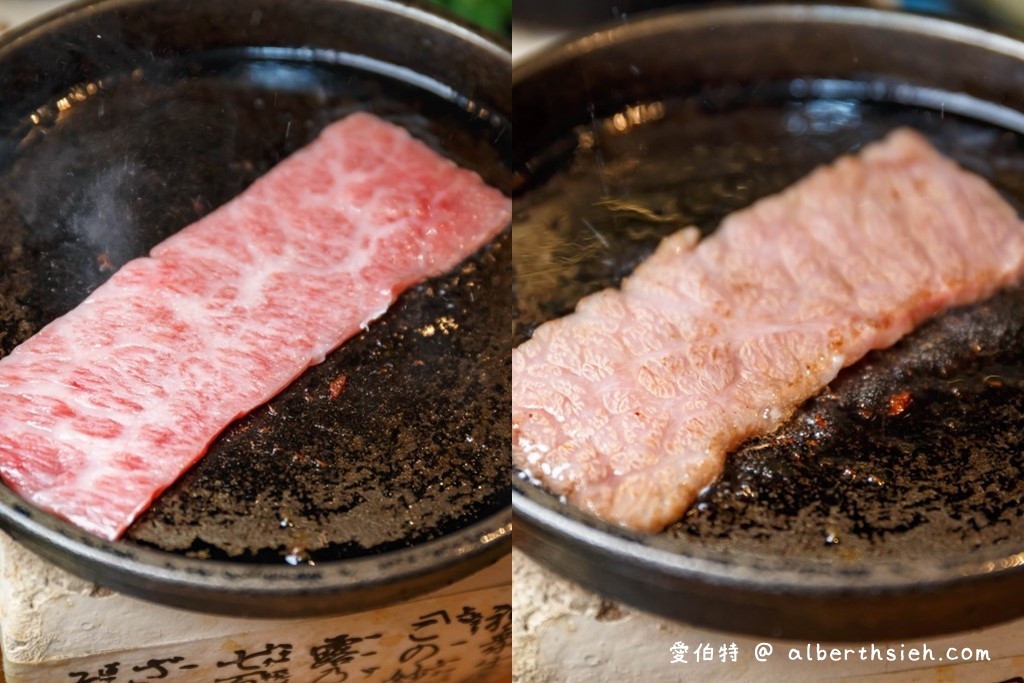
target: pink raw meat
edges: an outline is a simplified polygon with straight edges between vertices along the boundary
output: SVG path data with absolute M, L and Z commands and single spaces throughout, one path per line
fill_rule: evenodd
M 679 518 L 701 491 L 719 476 L 727 453 L 752 436 L 773 431 L 799 404 L 825 387 L 840 370 L 874 349 L 890 346 L 924 318 L 950 306 L 976 301 L 1017 280 L 1024 271 L 1024 229 L 1015 211 L 986 182 L 941 156 L 918 134 L 902 129 L 861 152 L 818 170 L 789 189 L 727 217 L 713 235 L 699 243 L 696 229 L 685 229 L 667 238 L 618 290 L 605 290 L 582 300 L 573 314 L 543 325 L 513 353 L 513 456 L 515 464 L 555 493 L 603 519 L 635 530 L 656 531 Z
M 405 287 L 449 270 L 501 231 L 511 218 L 510 201 L 470 172 L 437 155 L 402 129 L 367 114 L 354 114 L 324 130 L 317 140 L 278 165 L 237 198 L 153 248 L 150 257 L 131 261 L 71 312 L 52 323 L 0 361 L 0 473 L 7 484 L 30 501 L 101 537 L 115 539 L 150 502 L 203 454 L 211 441 L 232 421 L 269 399 L 305 370 L 383 313 Z

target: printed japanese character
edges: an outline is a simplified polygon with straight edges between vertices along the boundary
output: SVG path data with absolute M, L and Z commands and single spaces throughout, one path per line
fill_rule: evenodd
M 504 628 L 506 618 L 510 627 L 511 621 L 512 609 L 511 605 L 504 604 L 495 606 L 492 614 L 487 617 L 485 628 L 490 632 L 494 633 Z
M 413 623 L 413 628 L 417 631 L 427 627 L 435 625 L 443 621 L 444 624 L 451 624 L 451 619 L 446 610 L 439 610 L 439 611 L 418 617 L 419 621 Z
M 111 683 L 115 681 L 119 670 L 120 662 L 113 662 L 107 664 L 102 667 L 94 674 L 87 672 L 73 672 L 68 674 L 70 678 L 75 679 L 73 683 Z
M 413 663 L 422 662 L 435 656 L 440 652 L 440 647 L 434 644 L 418 644 L 402 652 L 399 659 L 403 663 Z
M 481 646 L 481 651 L 486 654 L 499 655 L 511 647 L 512 635 L 511 606 L 498 606 L 501 607 L 508 607 L 507 612 L 503 610 L 488 618 L 485 628 L 494 634 L 488 642 Z
M 178 656 L 169 658 L 148 660 L 146 664 L 131 667 L 133 672 L 140 673 L 152 672 L 143 679 L 130 679 L 127 683 L 141 683 L 144 681 L 166 679 L 170 674 L 170 670 L 167 665 L 177 664 L 184 661 L 184 657 Z M 192 664 L 187 664 L 175 667 L 179 669 L 196 669 L 198 665 Z
M 471 607 L 466 606 L 456 618 L 459 623 L 469 625 L 471 634 L 475 635 L 479 629 L 481 623 L 483 619 L 483 615 L 477 610 Z
M 450 661 L 439 659 L 431 663 L 417 662 L 411 672 L 404 669 L 398 669 L 388 678 L 384 680 L 384 683 L 403 683 L 407 681 L 434 680 L 447 680 L 442 676 L 449 676 L 454 670 L 451 663 L 457 660 Z
M 323 645 L 311 647 L 310 653 L 313 660 L 312 669 L 329 668 L 311 683 L 341 683 L 348 679 L 348 673 L 342 670 L 342 666 L 351 662 L 358 656 L 369 656 L 377 653 L 373 651 L 361 652 L 353 646 L 366 640 L 379 639 L 382 634 L 375 634 L 365 637 L 353 637 L 345 634 L 325 639 Z
M 695 661 L 700 662 L 705 662 L 712 661 L 714 657 L 714 647 L 709 643 L 705 644 L 698 644 L 694 651 Z
M 237 650 L 232 653 L 237 657 L 234 661 L 222 662 L 217 662 L 217 668 L 233 666 L 241 670 L 250 671 L 266 668 L 274 664 L 286 663 L 290 661 L 290 657 L 292 650 L 292 644 L 282 644 L 278 645 L 267 643 L 262 651 L 249 654 L 244 650 Z

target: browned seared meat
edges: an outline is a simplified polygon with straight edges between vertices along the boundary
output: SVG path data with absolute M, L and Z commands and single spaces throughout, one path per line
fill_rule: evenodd
M 712 236 L 700 242 L 693 227 L 669 236 L 623 285 L 582 299 L 573 315 L 544 324 L 513 355 L 513 456 L 515 464 L 555 493 L 605 520 L 637 530 L 656 531 L 680 517 L 700 491 L 719 476 L 727 453 L 750 437 L 774 430 L 799 404 L 825 387 L 841 369 L 874 349 L 889 346 L 926 317 L 948 307 L 979 300 L 1019 278 L 1024 268 L 1024 229 L 1014 210 L 983 180 L 943 157 L 918 134 L 901 129 L 855 156 L 841 158 L 780 193 L 727 217 Z

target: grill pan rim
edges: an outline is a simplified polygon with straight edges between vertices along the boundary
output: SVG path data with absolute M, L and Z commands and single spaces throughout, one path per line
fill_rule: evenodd
M 0 528 L 37 554 L 77 576 L 140 599 L 180 608 L 226 616 L 260 618 L 308 618 L 354 613 L 393 604 L 442 588 L 493 564 L 511 552 L 511 503 L 470 523 L 454 532 L 410 547 L 352 559 L 296 567 L 189 558 L 182 555 L 94 537 L 32 506 L 5 486 L 0 486 Z M 321 0 L 318 7 L 328 6 L 387 15 L 428 39 L 455 45 L 474 58 L 454 78 L 470 79 L 474 72 L 509 73 L 512 64 L 509 42 L 478 30 L 442 10 L 410 0 Z M 102 14 L 171 4 L 156 0 L 84 0 L 55 10 L 6 33 L 0 40 L 0 62 L 10 60 L 59 28 L 84 22 Z M 497 101 L 489 100 L 499 114 L 507 115 L 507 93 L 496 93 Z M 218 2 L 216 7 L 235 8 L 238 3 Z M 472 95 L 456 87 L 452 89 L 460 95 Z
M 1024 584 L 1024 549 L 995 552 L 981 559 L 965 558 L 937 568 L 922 568 L 921 563 L 893 561 L 862 577 L 831 573 L 814 566 L 784 568 L 785 557 L 758 567 L 743 563 L 744 555 L 697 549 L 687 555 L 644 542 L 644 535 L 624 531 L 584 514 L 522 478 L 513 484 L 512 503 L 517 530 L 514 545 L 548 568 L 602 594 L 663 617 L 712 628 L 762 636 L 845 640 L 930 635 L 994 624 L 1024 615 L 1018 595 Z M 687 36 L 733 28 L 768 31 L 783 26 L 811 33 L 818 27 L 874 28 L 946 44 L 954 43 L 1024 63 L 1024 42 L 995 32 L 943 19 L 885 10 L 843 6 L 772 4 L 746 7 L 659 10 L 625 23 L 605 25 L 553 43 L 513 65 L 514 121 L 520 141 L 536 133 L 530 124 L 542 120 L 539 115 L 524 125 L 522 101 L 531 99 L 527 91 L 544 82 L 558 82 L 564 91 L 573 88 L 556 77 L 577 70 L 590 76 L 588 65 L 598 74 L 588 84 L 593 94 L 608 84 L 599 79 L 611 72 L 616 92 L 612 100 L 591 100 L 600 117 L 643 99 L 624 99 L 626 76 L 611 65 L 652 37 L 672 36 L 676 45 L 685 45 Z M 559 127 L 536 134 L 544 145 L 567 129 L 560 120 Z M 528 152 L 516 149 L 517 161 L 528 166 L 537 150 L 527 146 Z M 977 594 L 977 609 L 965 609 L 973 592 Z M 878 612 L 881 601 L 893 603 L 887 614 Z M 1016 111 L 1024 110 L 1018 100 L 1009 105 Z M 566 101 L 559 101 L 550 109 L 565 108 Z M 642 74 L 643 56 L 635 69 Z

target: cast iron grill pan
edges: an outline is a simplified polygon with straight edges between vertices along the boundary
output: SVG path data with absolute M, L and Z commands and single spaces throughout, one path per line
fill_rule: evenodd
M 1015 286 L 978 305 L 954 310 L 925 324 L 891 349 L 871 353 L 806 404 L 776 433 L 750 441 L 728 458 L 722 479 L 705 491 L 685 517 L 659 534 L 633 534 L 588 517 L 519 476 L 513 488 L 522 546 L 543 562 L 598 591 L 664 615 L 718 628 L 766 635 L 864 640 L 963 629 L 1024 614 L 1019 594 L 1024 546 L 1024 458 L 1021 454 L 1024 396 L 1024 288 Z M 513 223 L 516 305 L 514 344 L 527 339 L 539 323 L 570 312 L 582 295 L 619 283 L 666 235 L 693 223 L 708 235 L 726 215 L 792 184 L 815 168 L 906 125 L 922 132 L 944 153 L 987 179 L 1018 209 L 1024 200 L 1024 151 L 1019 132 L 1007 129 L 1020 115 L 972 97 L 941 94 L 932 69 L 913 83 L 872 62 L 862 50 L 894 31 L 916 51 L 938 50 L 943 41 L 923 35 L 960 30 L 976 44 L 984 34 L 956 25 L 872 12 L 830 9 L 771 8 L 765 10 L 669 14 L 591 37 L 516 71 L 514 88 L 517 146 L 527 189 L 517 201 Z M 550 119 L 535 118 L 531 93 L 556 71 L 561 81 L 572 70 L 585 91 L 589 110 L 557 132 Z M 812 61 L 788 64 L 786 38 L 798 33 Z M 670 83 L 648 74 L 667 72 L 671 62 L 684 64 Z M 701 52 L 717 56 L 705 70 L 690 59 Z M 616 70 L 622 61 L 634 72 L 631 78 Z M 703 83 L 690 80 L 716 69 Z
M 87 576 L 146 597 L 202 609 L 278 616 L 343 611 L 393 599 L 452 580 L 498 557 L 508 515 L 510 240 L 507 231 L 453 271 L 409 290 L 383 317 L 269 402 L 224 431 L 203 459 L 157 500 L 117 544 L 100 543 L 33 509 L 3 487 L 0 506 L 8 527 L 44 554 Z M 40 85 L 14 97 L 6 86 L 0 123 L 0 356 L 79 303 L 119 267 L 233 197 L 334 120 L 363 109 L 396 123 L 505 192 L 510 190 L 508 126 L 494 82 L 439 82 L 402 69 L 400 49 L 388 65 L 374 56 L 348 53 L 352 23 L 380 22 L 383 12 L 354 3 L 215 3 L 204 13 L 187 3 L 102 2 L 29 32 L 39 56 L 55 50 L 78 64 L 69 75 L 38 57 Z M 402 28 L 401 37 L 457 43 L 472 34 L 424 11 L 397 5 L 384 8 Z M 26 56 L 8 39 L 6 61 L 0 53 L 0 85 L 16 85 Z M 503 50 L 473 35 L 478 44 L 471 71 L 488 59 L 498 65 L 488 77 L 500 82 Z M 297 28 L 319 22 L 337 30 L 332 42 L 311 50 L 315 34 Z M 221 571 L 255 582 L 217 585 Z M 193 603 L 190 588 L 206 593 Z M 442 26 L 416 28 L 424 19 Z M 88 46 L 90 35 L 108 38 Z

